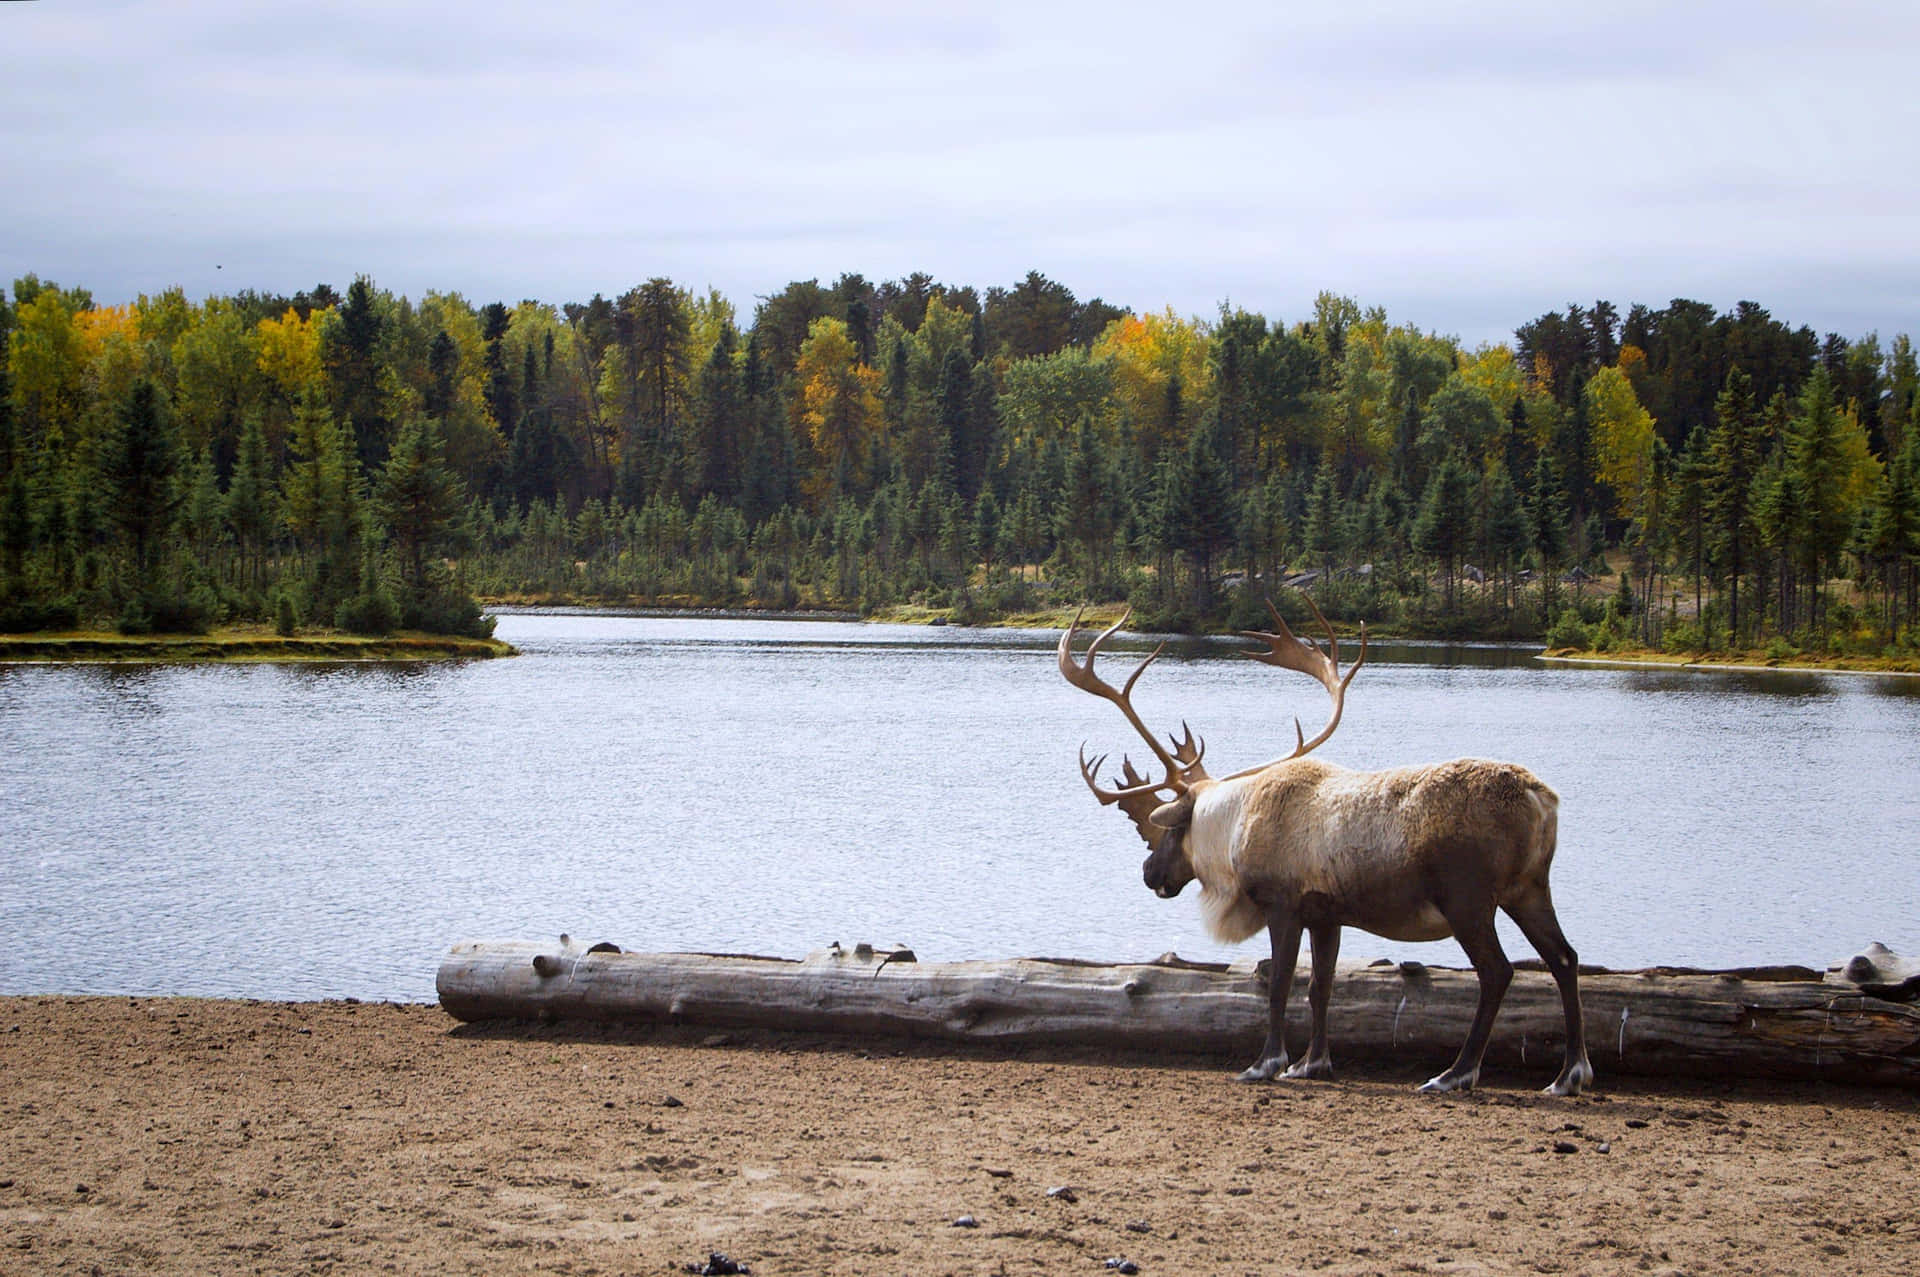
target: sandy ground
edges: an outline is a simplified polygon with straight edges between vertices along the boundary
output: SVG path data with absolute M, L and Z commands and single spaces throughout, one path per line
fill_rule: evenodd
M 1822 1086 L 1602 1080 L 1598 1094 L 1569 1102 L 1535 1093 L 1550 1078 L 1492 1070 L 1477 1094 L 1415 1096 L 1418 1073 L 1349 1067 L 1335 1083 L 1236 1085 L 1226 1073 L 1238 1060 L 993 1052 L 936 1045 L 687 1030 L 459 1026 L 435 1006 L 39 998 L 0 999 L 0 1273 L 461 1273 L 662 1274 L 700 1267 L 718 1250 L 760 1274 L 1105 1273 L 1129 1261 L 1142 1274 L 1620 1272 L 1883 1274 L 1920 1271 L 1920 1200 L 1913 1192 L 1920 1095 Z

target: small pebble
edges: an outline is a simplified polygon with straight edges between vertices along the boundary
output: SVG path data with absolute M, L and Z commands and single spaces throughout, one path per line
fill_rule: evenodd
M 972 1229 L 979 1227 L 978 1221 L 972 1215 L 963 1215 L 953 1220 L 952 1227 Z
M 1128 1259 L 1115 1257 L 1105 1260 L 1105 1267 L 1121 1274 L 1131 1275 L 1140 1273 L 1139 1267 L 1135 1262 Z
M 1567 1141 L 1557 1141 L 1553 1147 L 1553 1151 L 1558 1154 L 1572 1154 L 1579 1152 L 1577 1144 Z
M 1069 1203 L 1074 1203 L 1078 1201 L 1077 1192 L 1070 1186 L 1060 1186 L 1048 1190 L 1046 1194 L 1048 1198 L 1057 1199 Z

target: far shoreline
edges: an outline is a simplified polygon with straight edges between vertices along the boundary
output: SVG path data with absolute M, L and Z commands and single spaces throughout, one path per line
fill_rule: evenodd
M 338 634 L 278 635 L 267 630 L 218 630 L 206 635 L 152 635 L 128 636 L 102 631 L 70 631 L 54 633 L 0 635 L 0 664 L 94 664 L 407 662 L 454 659 L 487 659 L 516 655 L 516 649 L 500 640 L 407 632 L 386 636 L 358 636 Z

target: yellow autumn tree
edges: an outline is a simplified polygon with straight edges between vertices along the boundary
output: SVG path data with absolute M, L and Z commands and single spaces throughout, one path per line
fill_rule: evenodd
M 189 449 L 220 448 L 230 457 L 237 444 L 245 412 L 258 401 L 263 382 L 249 328 L 243 316 L 228 299 L 210 298 L 205 306 L 189 312 L 190 322 L 178 332 L 172 343 L 171 361 L 176 377 L 174 408 Z
M 254 342 L 258 366 L 271 388 L 267 398 L 269 407 L 265 427 L 270 444 L 277 448 L 283 444 L 292 421 L 294 407 L 305 394 L 325 399 L 327 392 L 318 326 L 327 311 L 314 311 L 304 318 L 291 307 L 278 319 L 264 318 L 254 328 Z
M 1525 390 L 1526 379 L 1511 347 L 1502 345 L 1481 345 L 1470 354 L 1462 356 L 1457 372 L 1463 381 L 1482 390 L 1493 404 L 1496 411 L 1505 421 Z
M 59 289 L 47 287 L 15 309 L 13 328 L 8 334 L 8 368 L 11 375 L 13 408 L 24 441 L 35 442 L 50 436 L 63 437 L 77 422 L 86 398 L 82 348 L 73 307 Z
M 148 370 L 147 350 L 139 329 L 139 318 L 133 306 L 94 307 L 74 314 L 74 327 L 79 347 L 86 401 L 90 404 L 88 432 L 97 438 L 108 428 L 105 418 L 126 399 L 135 384 Z
M 1594 455 L 1596 476 L 1610 487 L 1618 499 L 1618 512 L 1628 517 L 1637 517 L 1645 506 L 1652 474 L 1655 419 L 1644 409 L 1623 367 L 1616 365 L 1598 369 L 1585 387 L 1584 398 Z
M 418 323 L 429 353 L 421 368 L 423 379 L 418 389 L 421 410 L 438 419 L 450 467 L 473 488 L 479 487 L 489 465 L 505 452 L 505 442 L 490 414 L 486 399 L 486 350 L 479 315 L 461 294 L 428 291 L 419 306 Z M 564 369 L 572 369 L 571 348 L 563 341 L 556 341 L 555 364 Z M 446 346 L 439 345 L 440 334 L 446 335 Z
M 860 362 L 859 350 L 843 320 L 822 316 L 810 324 L 796 363 L 795 376 L 799 388 L 798 419 L 801 437 L 814 463 L 806 480 L 807 494 L 818 510 L 854 491 L 864 482 L 874 446 L 885 423 L 878 371 Z
M 1169 307 L 1161 313 L 1129 316 L 1113 321 L 1092 346 L 1093 358 L 1110 363 L 1114 394 L 1139 443 L 1143 458 L 1158 457 L 1171 448 L 1185 448 L 1192 426 L 1201 419 L 1211 393 L 1212 372 L 1209 357 L 1210 328 L 1200 319 L 1182 319 Z

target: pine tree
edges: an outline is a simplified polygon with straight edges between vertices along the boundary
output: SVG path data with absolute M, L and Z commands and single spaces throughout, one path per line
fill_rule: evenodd
M 1341 507 L 1332 464 L 1324 462 L 1319 468 L 1308 500 L 1302 534 L 1304 545 L 1324 574 L 1330 578 L 1340 549 L 1341 533 Z
M 1214 565 L 1218 555 L 1231 543 L 1236 521 L 1236 509 L 1231 478 L 1222 451 L 1217 419 L 1193 433 L 1189 441 L 1185 461 L 1186 477 L 1184 487 L 1191 509 L 1184 521 L 1185 549 L 1194 559 L 1196 570 L 1195 607 L 1203 617 L 1212 610 Z
M 1497 565 L 1503 583 L 1502 598 L 1505 611 L 1511 612 L 1515 570 L 1529 543 L 1526 514 L 1514 485 L 1503 465 L 1497 465 L 1488 490 L 1485 537 L 1490 562 Z
M 1435 470 L 1423 495 L 1413 531 L 1413 543 L 1417 550 L 1441 563 L 1444 584 L 1444 611 L 1454 613 L 1456 572 L 1460 557 L 1471 542 L 1473 531 L 1474 480 L 1457 451 L 1450 451 Z
M 463 540 L 462 518 L 466 503 L 464 488 L 445 466 L 444 444 L 434 419 L 418 415 L 403 425 L 375 488 L 375 506 L 394 541 L 400 557 L 404 592 L 403 607 L 428 593 L 427 555 L 430 551 Z
M 361 472 L 352 445 L 323 400 L 308 393 L 296 403 L 290 447 L 290 463 L 283 476 L 283 508 L 286 525 L 308 560 L 308 604 L 303 610 L 310 621 L 324 625 L 359 583 L 362 486 Z
M 1753 506 L 1754 480 L 1762 465 L 1765 427 L 1754 405 L 1751 379 L 1738 368 L 1729 373 L 1714 406 L 1715 424 L 1708 436 L 1708 455 L 1703 498 L 1711 560 L 1728 588 L 1730 636 L 1736 648 L 1742 641 L 1740 593 L 1741 582 L 1751 565 L 1755 535 Z
M 24 593 L 26 559 L 32 543 L 32 514 L 24 467 L 15 467 L 5 480 L 4 495 L 0 495 L 0 600 Z
M 136 582 L 142 591 L 151 585 L 158 554 L 181 500 L 173 481 L 179 463 L 177 447 L 164 419 L 163 402 L 157 385 L 144 377 L 134 384 L 120 410 L 117 430 L 103 460 L 103 475 L 112 498 L 111 512 L 130 549 Z
M 1834 399 L 1833 388 L 1825 369 L 1817 366 L 1802 393 L 1799 411 L 1791 421 L 1787 442 L 1787 458 L 1804 502 L 1804 532 L 1802 569 L 1808 579 L 1812 620 L 1818 625 L 1823 613 L 1824 586 L 1851 532 L 1852 514 L 1845 497 L 1846 478 L 1841 455 L 1839 410 Z
M 226 496 L 225 515 L 238 547 L 243 581 L 249 586 L 258 586 L 264 552 L 269 535 L 271 493 L 265 439 L 257 414 L 250 414 L 243 423 L 235 465 Z

